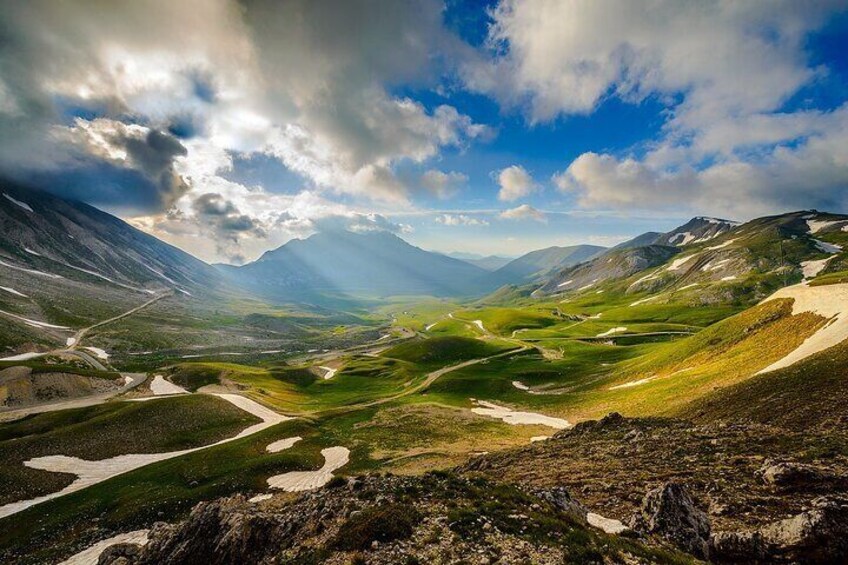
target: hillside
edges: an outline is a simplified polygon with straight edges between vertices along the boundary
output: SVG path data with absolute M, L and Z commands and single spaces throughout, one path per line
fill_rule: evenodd
M 604 252 L 606 248 L 590 245 L 578 245 L 563 247 L 551 247 L 530 252 L 513 260 L 492 273 L 490 279 L 495 287 L 507 284 L 522 284 L 543 278 L 553 271 L 569 267 L 590 259 Z
M 735 302 L 750 305 L 770 294 L 778 288 L 848 269 L 848 256 L 845 252 L 848 234 L 843 228 L 848 225 L 848 216 L 807 211 L 801 211 L 756 219 L 740 225 L 724 221 L 697 218 L 661 237 L 659 241 L 679 242 L 675 245 L 655 245 L 615 249 L 583 265 L 557 273 L 536 290 L 535 296 L 566 292 L 579 292 L 599 288 L 608 283 L 621 283 L 615 288 L 629 295 L 640 296 L 654 304 L 664 303 L 684 290 L 704 303 L 722 303 Z
M 47 279 L 60 277 L 94 285 L 111 286 L 147 293 L 168 289 L 199 291 L 219 283 L 221 279 L 211 266 L 178 249 L 136 229 L 119 219 L 85 204 L 61 199 L 43 192 L 31 190 L 7 182 L 0 185 L 3 197 L 0 201 L 0 253 L 4 262 L 4 271 L 14 270 Z

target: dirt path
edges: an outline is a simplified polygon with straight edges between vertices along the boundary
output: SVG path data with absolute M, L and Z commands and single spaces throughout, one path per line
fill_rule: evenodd
M 315 416 L 347 412 L 381 405 L 416 393 L 426 389 L 444 375 L 457 370 L 489 360 L 512 355 L 532 349 L 531 346 L 523 345 L 518 348 L 492 355 L 487 357 L 474 359 L 438 369 L 427 374 L 424 381 L 397 394 L 366 402 L 311 412 L 304 415 Z
M 78 348 L 86 334 L 93 329 L 115 322 L 132 315 L 166 297 L 172 296 L 175 292 L 171 290 L 158 295 L 142 304 L 114 317 L 101 321 L 77 331 L 73 338 L 73 343 L 66 349 L 73 350 Z

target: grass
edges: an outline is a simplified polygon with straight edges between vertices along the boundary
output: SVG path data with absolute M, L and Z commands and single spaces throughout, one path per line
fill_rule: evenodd
M 61 454 L 89 460 L 98 460 L 129 453 L 146 453 L 175 451 L 205 445 L 231 436 L 259 420 L 216 396 L 193 395 L 159 400 L 152 402 L 115 402 L 89 407 L 38 414 L 0 426 L 0 478 L 8 487 L 0 493 L 0 504 L 31 498 L 57 490 L 71 482 L 72 476 L 31 469 L 23 465 L 24 461 L 41 456 Z
M 487 357 L 513 349 L 515 345 L 481 341 L 482 340 L 455 336 L 445 336 L 426 339 L 410 340 L 395 346 L 381 353 L 382 357 L 404 361 L 426 367 L 439 367 L 477 358 Z

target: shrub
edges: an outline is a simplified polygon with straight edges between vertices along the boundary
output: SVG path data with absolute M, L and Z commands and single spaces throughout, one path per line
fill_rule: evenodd
M 369 549 L 374 541 L 384 543 L 396 540 L 410 538 L 420 517 L 419 513 L 412 507 L 398 504 L 389 504 L 381 507 L 370 507 L 350 517 L 340 528 L 333 543 L 335 548 L 345 551 L 352 551 Z

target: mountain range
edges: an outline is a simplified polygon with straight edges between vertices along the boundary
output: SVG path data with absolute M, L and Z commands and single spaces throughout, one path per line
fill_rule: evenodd
M 291 241 L 243 266 L 210 265 L 91 206 L 66 200 L 7 182 L 0 189 L 0 270 L 4 287 L 13 290 L 0 294 L 0 308 L 23 317 L 56 319 L 56 296 L 113 297 L 115 301 L 127 300 L 127 292 L 149 296 L 162 292 L 175 292 L 184 296 L 224 291 L 263 299 L 275 303 L 300 303 L 330 306 L 390 296 L 474 297 L 486 295 L 505 285 L 527 286 L 536 296 L 585 290 L 606 281 L 624 279 L 647 269 L 655 269 L 632 284 L 632 291 L 669 284 L 688 284 L 755 280 L 766 289 L 844 268 L 840 245 L 821 241 L 816 235 L 843 231 L 847 217 L 808 211 L 757 219 L 742 225 L 728 220 L 698 217 L 667 233 L 649 232 L 609 249 L 588 244 L 535 250 L 493 269 L 500 257 L 458 259 L 416 247 L 387 231 L 327 231 Z M 486 269 L 474 263 L 490 261 Z

